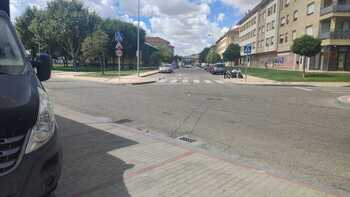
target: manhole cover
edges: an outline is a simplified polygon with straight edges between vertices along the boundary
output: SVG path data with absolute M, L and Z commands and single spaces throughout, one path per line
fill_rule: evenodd
M 190 143 L 196 142 L 196 140 L 189 137 L 183 136 L 181 137 L 180 137 L 177 139 L 185 142 Z
M 117 121 L 116 121 L 113 123 L 119 124 L 123 124 L 128 123 L 133 121 L 129 119 L 122 119 Z

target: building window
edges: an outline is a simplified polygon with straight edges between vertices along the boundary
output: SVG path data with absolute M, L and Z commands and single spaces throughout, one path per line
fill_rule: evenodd
M 297 21 L 298 17 L 298 10 L 295 10 L 293 14 L 293 20 L 296 21 Z
M 289 15 L 287 15 L 286 18 L 286 24 L 289 24 Z
M 274 36 L 272 36 L 271 39 L 271 44 L 273 47 L 274 43 Z
M 285 41 L 287 44 L 288 40 L 288 32 L 286 32 L 285 35 Z
M 267 38 L 266 41 L 266 45 L 264 46 L 269 47 L 269 38 Z
M 314 13 L 315 9 L 315 3 L 313 2 L 307 5 L 307 15 L 310 15 Z
M 276 13 L 276 6 L 277 8 L 276 4 L 274 4 L 273 11 L 273 13 Z
M 285 7 L 288 7 L 290 3 L 290 0 L 285 0 L 286 2 L 285 3 Z
M 296 38 L 296 30 L 293 30 L 292 33 L 292 40 L 295 40 Z
M 275 29 L 275 21 L 274 19 L 271 23 L 271 29 Z
M 309 27 L 308 25 L 305 29 L 305 31 L 306 35 L 313 36 L 313 27 L 311 24 Z
M 281 45 L 284 41 L 284 34 L 280 34 L 279 44 L 280 43 Z
M 281 27 L 283 27 L 285 25 L 286 19 L 287 18 L 283 17 L 281 19 Z

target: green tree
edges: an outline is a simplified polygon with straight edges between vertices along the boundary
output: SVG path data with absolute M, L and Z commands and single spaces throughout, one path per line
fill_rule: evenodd
M 241 49 L 239 45 L 237 44 L 230 44 L 223 54 L 223 57 L 224 61 L 228 61 L 231 62 L 231 63 L 235 61 L 235 62 L 239 59 L 241 55 L 240 56 Z
M 82 44 L 82 48 L 83 56 L 89 61 L 93 61 L 98 60 L 99 63 L 101 67 L 102 74 L 104 74 L 105 62 L 105 55 L 107 51 L 108 47 L 108 35 L 102 31 L 98 30 L 94 32 L 89 36 L 85 38 Z
M 291 45 L 291 50 L 296 54 L 306 57 L 313 57 L 317 55 L 317 54 L 321 52 L 321 40 L 308 35 L 304 35 L 304 36 L 295 39 L 292 46 Z M 305 68 L 306 66 L 304 62 L 303 67 L 303 76 L 305 79 Z
M 73 61 L 73 65 L 76 66 L 79 62 L 82 42 L 87 36 L 93 32 L 98 28 L 100 24 L 98 24 L 99 18 L 96 14 L 89 12 L 87 8 L 85 8 L 82 2 L 78 0 L 54 0 L 48 2 L 46 11 L 47 13 L 47 23 L 44 27 L 54 33 L 55 38 L 57 42 L 63 49 L 67 54 L 69 54 Z
M 33 32 L 29 30 L 29 28 L 32 23 L 32 22 L 36 16 L 36 14 L 38 11 L 36 7 L 32 7 L 31 9 L 30 7 L 26 9 L 22 16 L 20 16 L 15 19 L 15 23 L 16 29 L 26 49 L 30 50 L 31 52 L 32 57 L 35 57 L 35 55 L 38 51 L 38 46 L 34 39 L 35 36 Z
M 216 63 L 221 60 L 221 56 L 217 53 L 216 52 L 215 48 L 213 48 L 215 47 L 211 48 L 207 56 L 207 62 L 210 63 Z
M 200 56 L 200 62 L 206 62 L 208 53 L 209 53 L 210 49 L 211 48 L 207 47 L 203 49 L 199 56 Z
M 171 51 L 165 47 L 159 47 L 160 57 L 162 61 L 162 62 L 171 63 L 171 62 L 173 59 L 173 55 Z
M 151 66 L 155 66 L 156 67 L 160 66 L 161 62 L 160 52 L 158 51 L 156 51 L 152 53 L 150 57 L 150 62 Z
M 115 32 L 119 32 L 123 33 L 124 37 L 123 44 L 122 42 L 124 49 L 124 54 L 123 58 L 129 58 L 134 59 L 136 58 L 137 42 L 137 30 L 136 26 L 133 25 L 119 20 L 113 19 L 107 19 L 102 22 L 102 23 L 101 27 L 103 31 L 107 33 L 109 38 L 108 51 L 107 55 L 114 60 L 115 54 L 114 54 L 116 42 L 114 40 Z M 140 45 L 142 49 L 143 47 L 146 34 L 144 30 L 141 29 L 140 34 Z

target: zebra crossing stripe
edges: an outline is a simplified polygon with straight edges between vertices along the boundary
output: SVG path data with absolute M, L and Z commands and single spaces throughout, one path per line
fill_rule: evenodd
M 175 83 L 179 80 L 175 79 L 173 80 L 171 80 L 170 83 Z
M 167 79 L 163 79 L 158 82 L 163 83 L 167 82 Z
M 224 82 L 219 80 L 215 80 L 216 83 L 223 84 Z
M 210 84 L 213 82 L 209 80 L 205 80 L 205 83 Z
M 189 83 L 189 80 L 185 79 L 181 82 L 185 83 Z
M 194 83 L 199 84 L 201 82 L 198 80 L 193 80 Z

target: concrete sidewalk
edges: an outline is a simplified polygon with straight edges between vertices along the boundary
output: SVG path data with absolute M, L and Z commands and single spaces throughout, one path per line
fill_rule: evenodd
M 156 71 L 152 71 L 144 72 L 140 74 L 140 77 L 136 75 L 124 76 L 123 75 L 120 79 L 117 77 L 108 77 L 102 78 L 104 77 L 96 77 L 84 76 L 85 72 L 64 72 L 56 71 L 52 73 L 52 78 L 65 79 L 83 80 L 92 81 L 96 82 L 109 84 L 124 85 L 130 84 L 135 85 L 139 85 L 144 84 L 153 83 L 157 81 L 157 79 L 153 77 L 150 76 L 152 76 L 159 73 L 157 70 Z
M 91 187 L 83 191 L 76 191 L 78 187 L 62 188 L 62 196 L 103 196 L 110 197 L 114 196 L 151 197 L 195 196 L 202 197 L 231 197 L 254 196 L 299 197 L 335 197 L 337 195 L 314 188 L 307 185 L 291 181 L 250 167 L 239 165 L 228 159 L 198 149 L 184 142 L 165 137 L 156 133 L 134 129 L 113 123 L 112 119 L 106 118 L 99 118 L 73 111 L 62 106 L 56 105 L 55 110 L 57 114 L 71 120 L 99 130 L 99 131 L 121 137 L 137 143 L 110 151 L 105 154 L 123 161 L 132 167 L 127 169 L 123 175 L 123 180 L 115 179 L 115 181 L 110 181 L 97 185 L 93 185 L 93 176 L 90 181 Z M 81 180 L 74 180 L 74 177 L 69 177 L 70 182 L 67 186 L 83 181 Z M 128 194 L 120 195 L 120 188 L 125 188 Z M 97 139 L 85 139 L 91 141 L 95 141 L 98 145 Z M 101 162 L 100 167 L 104 166 Z
M 229 79 L 232 83 L 240 85 L 261 85 L 280 86 L 306 86 L 325 87 L 350 87 L 350 83 L 348 82 L 282 82 L 266 79 L 248 75 L 247 81 L 244 79 Z

